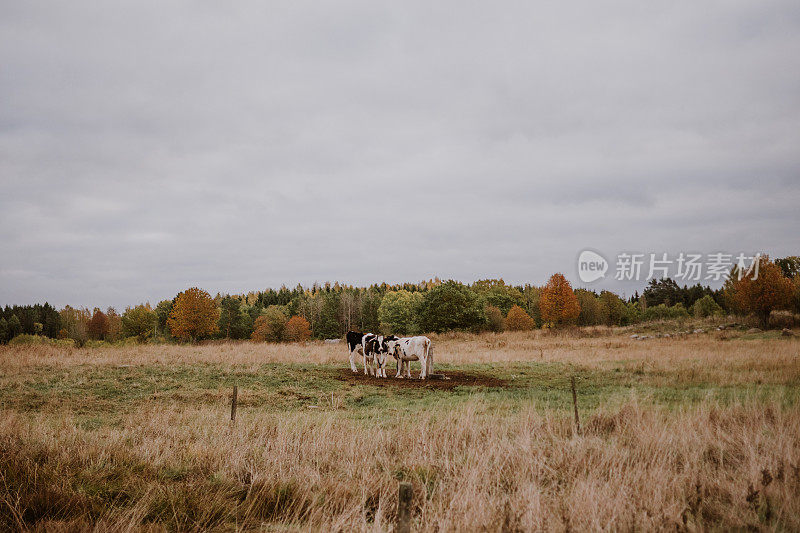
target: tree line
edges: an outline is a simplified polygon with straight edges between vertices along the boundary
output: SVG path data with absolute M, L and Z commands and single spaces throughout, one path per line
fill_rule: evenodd
M 0 308 L 0 343 L 22 335 L 72 340 L 78 346 L 94 342 L 192 341 L 209 338 L 246 339 L 275 342 L 342 337 L 348 329 L 406 335 L 431 332 L 524 330 L 546 327 L 609 325 L 620 326 L 645 321 L 732 314 L 756 316 L 766 327 L 772 311 L 783 309 L 800 314 L 800 257 L 793 256 L 771 262 L 767 256 L 760 259 L 758 280 L 739 277 L 735 267 L 724 286 L 716 290 L 699 285 L 681 287 L 671 278 L 651 280 L 640 296 L 637 292 L 627 300 L 610 291 L 574 290 L 562 274 L 554 274 L 544 286 L 506 284 L 502 279 L 487 279 L 468 284 L 438 278 L 424 282 L 390 285 L 385 283 L 362 287 L 330 283 L 267 290 L 239 295 L 211 295 L 199 288 L 191 288 L 153 307 L 147 302 L 123 311 L 65 307 L 59 311 L 49 304 Z

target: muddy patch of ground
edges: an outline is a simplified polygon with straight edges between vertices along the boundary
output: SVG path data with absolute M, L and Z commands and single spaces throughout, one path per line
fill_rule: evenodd
M 400 388 L 423 388 L 449 390 L 461 386 L 466 386 L 500 388 L 506 388 L 510 385 L 506 380 L 483 374 L 458 371 L 449 371 L 443 374 L 446 379 L 434 379 L 422 380 L 418 379 L 418 373 L 412 372 L 412 379 L 397 379 L 392 375 L 386 378 L 378 378 L 366 375 L 361 372 L 355 374 L 348 368 L 342 368 L 335 371 L 336 378 L 353 385 L 367 385 Z

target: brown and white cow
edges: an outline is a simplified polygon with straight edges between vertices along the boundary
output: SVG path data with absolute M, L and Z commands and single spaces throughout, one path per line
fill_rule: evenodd
M 411 361 L 420 361 L 421 364 L 420 379 L 426 379 L 428 375 L 433 373 L 433 357 L 432 342 L 427 336 L 415 336 L 396 339 L 386 342 L 387 349 L 397 361 L 397 371 L 396 378 L 402 378 L 404 373 L 406 378 L 411 378 L 410 365 Z

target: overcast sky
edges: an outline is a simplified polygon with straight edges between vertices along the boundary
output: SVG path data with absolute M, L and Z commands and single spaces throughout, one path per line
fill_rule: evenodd
M 618 251 L 728 253 L 764 251 L 776 257 L 800 253 L 800 3 L 794 0 L 695 2 L 302 2 L 1 2 L 0 7 L 0 304 L 43 302 L 121 308 L 144 301 L 157 302 L 191 286 L 232 293 L 327 280 L 358 284 L 454 278 L 467 282 L 487 277 L 540 284 L 558 270 L 579 286 L 575 259 L 584 247 L 599 251 L 612 262 Z M 594 285 L 629 291 L 609 278 Z

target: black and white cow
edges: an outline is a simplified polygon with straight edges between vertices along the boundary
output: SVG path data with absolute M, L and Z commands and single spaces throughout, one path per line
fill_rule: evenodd
M 375 355 L 375 359 L 378 370 L 378 377 L 387 377 L 386 372 L 386 365 L 389 352 L 390 354 L 389 344 L 390 342 L 399 340 L 399 338 L 394 335 L 383 336 L 381 340 L 379 349 Z
M 355 356 L 357 353 L 362 356 L 364 367 L 364 374 L 380 377 L 385 377 L 385 362 L 387 352 L 383 349 L 383 336 L 367 333 L 363 334 L 358 332 L 349 331 L 346 335 L 346 338 L 350 352 L 350 362 L 351 370 L 354 374 L 358 372 L 357 366 L 355 362 Z
M 365 334 L 362 339 L 362 343 L 364 360 L 364 373 L 370 375 L 378 377 L 385 377 L 385 372 L 381 371 L 385 365 L 385 352 L 382 352 L 382 347 L 383 335 Z M 380 355 L 383 355 L 382 364 L 379 360 Z
M 405 377 L 410 378 L 410 362 L 419 360 L 421 364 L 420 379 L 426 379 L 429 374 L 433 373 L 433 357 L 432 342 L 428 337 L 422 336 L 417 336 L 413 337 L 408 337 L 386 342 L 387 349 L 397 361 L 397 371 L 396 378 L 403 378 L 402 374 L 405 373 Z
M 350 365 L 353 373 L 357 373 L 358 371 L 355 361 L 355 354 L 364 355 L 362 342 L 365 334 L 360 332 L 348 331 L 346 335 L 346 339 L 350 354 Z M 366 335 L 372 335 L 368 333 Z

